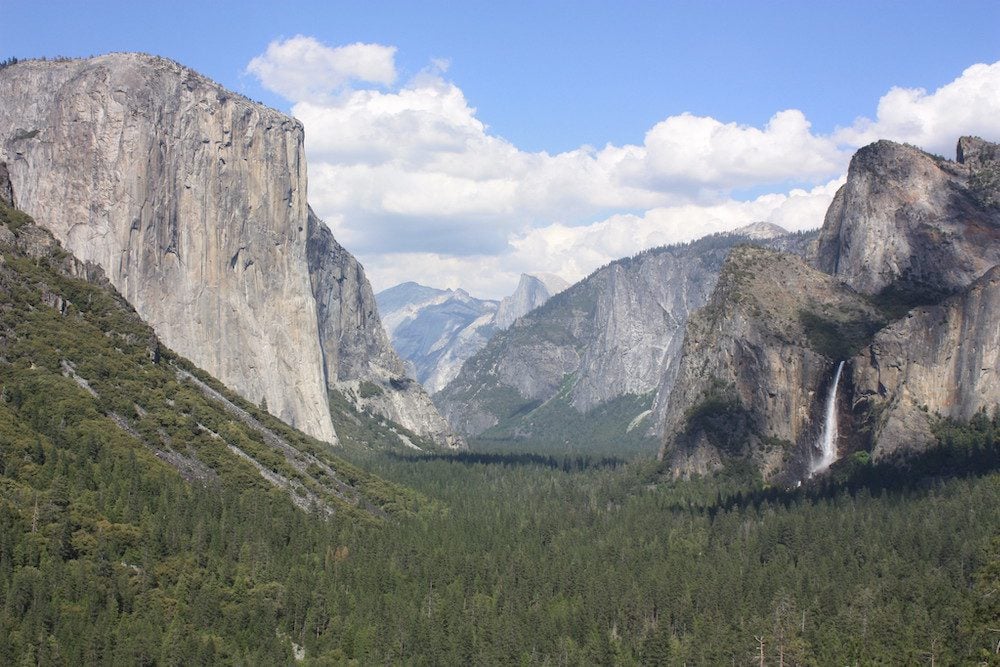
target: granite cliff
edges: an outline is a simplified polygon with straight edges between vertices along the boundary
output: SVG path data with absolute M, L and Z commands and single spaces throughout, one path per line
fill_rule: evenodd
M 376 294 L 383 323 L 395 349 L 409 367 L 413 376 L 432 394 L 444 387 L 455 375 L 466 359 L 483 347 L 496 330 L 495 319 L 498 301 L 477 299 L 461 289 L 436 289 L 410 282 L 395 286 Z
M 567 289 L 570 284 L 555 274 L 540 273 L 538 274 L 521 274 L 518 285 L 513 293 L 500 301 L 495 318 L 495 326 L 499 329 L 505 329 L 509 327 L 519 318 L 545 303 L 553 296 Z
M 96 536 L 110 523 L 94 519 L 102 504 L 93 502 L 94 489 L 111 494 L 105 486 L 111 457 L 121 457 L 114 468 L 132 484 L 145 472 L 155 473 L 158 485 L 182 480 L 218 492 L 223 485 L 251 494 L 270 489 L 286 495 L 301 511 L 341 515 L 365 523 L 393 512 L 416 509 L 413 493 L 359 470 L 310 437 L 294 429 L 225 388 L 220 382 L 168 348 L 110 283 L 99 265 L 81 261 L 65 250 L 52 234 L 12 205 L 14 191 L 0 161 L 0 434 L 5 503 L 24 501 L 30 488 L 38 506 L 37 475 L 23 464 L 25 447 L 45 448 L 53 459 L 60 450 L 64 468 L 78 465 L 96 477 L 89 485 L 62 485 L 61 499 L 71 486 L 88 497 L 78 528 Z
M 380 320 L 375 296 L 360 263 L 335 240 L 331 232 L 310 210 L 308 218 L 309 235 L 307 245 L 309 272 L 316 301 L 320 340 L 327 384 L 330 390 L 340 392 L 356 409 L 386 417 L 404 428 L 437 444 L 452 447 L 464 446 L 431 403 L 422 386 L 409 377 L 403 362 L 393 349 Z
M 362 271 L 346 252 L 322 253 L 322 224 L 309 214 L 302 127 L 297 121 L 233 93 L 170 60 L 138 54 L 115 54 L 83 60 L 23 61 L 0 70 L 0 161 L 6 161 L 18 204 L 81 259 L 102 266 L 111 282 L 168 345 L 220 379 L 250 401 L 267 405 L 268 411 L 319 439 L 336 443 L 328 402 L 328 389 L 348 380 L 381 382 L 391 396 L 400 365 L 384 339 L 370 295 L 346 293 L 368 286 Z M 445 430 L 440 416 L 420 389 L 407 386 L 407 397 L 392 401 L 384 416 L 402 419 L 406 404 L 411 424 L 430 424 L 427 435 Z M 351 276 L 339 294 L 329 289 L 332 276 Z
M 999 183 L 996 144 L 965 136 L 959 141 L 956 162 L 927 154 L 914 147 L 881 140 L 859 150 L 851 161 L 847 183 L 837 192 L 821 229 L 816 266 L 858 291 L 873 295 L 888 291 L 914 302 L 932 301 L 963 288 L 1000 261 L 1000 229 L 997 225 L 996 196 Z
M 515 292 L 499 301 L 475 298 L 462 289 L 441 290 L 409 282 L 387 289 L 376 295 L 384 325 L 396 351 L 406 362 L 412 373 L 432 395 L 441 390 L 457 375 L 464 362 L 482 348 L 497 331 L 507 328 L 515 321 L 569 286 L 562 278 L 551 274 L 522 274 Z
M 651 431 L 657 432 L 663 420 L 648 417 L 666 409 L 659 397 L 669 393 L 688 315 L 707 301 L 723 261 L 732 247 L 747 240 L 803 251 L 813 237 L 789 234 L 774 226 L 756 225 L 737 233 L 707 237 L 693 243 L 651 250 L 607 265 L 513 323 L 512 327 L 495 335 L 485 348 L 467 361 L 456 378 L 434 397 L 437 404 L 458 432 L 490 438 L 544 440 L 559 443 L 603 432 L 609 441 L 630 438 L 638 447 Z
M 798 256 L 750 246 L 739 246 L 729 255 L 709 302 L 689 319 L 676 379 L 664 415 L 665 454 L 675 474 L 701 474 L 721 466 L 725 459 L 748 458 L 768 477 L 787 468 L 806 475 L 820 429 L 822 406 L 837 362 L 858 349 L 858 345 L 882 325 L 883 314 L 860 294 L 830 276 L 812 268 Z M 840 393 L 841 404 L 848 395 Z
M 933 425 L 940 416 L 966 422 L 981 410 L 991 412 L 1000 402 L 1000 267 L 995 266 L 965 290 L 939 304 L 919 307 L 877 333 L 872 342 L 851 360 L 853 393 L 855 397 L 854 412 L 866 416 L 872 423 L 871 439 L 861 432 L 859 439 L 879 457 L 925 447 L 934 442 Z
M 835 459 L 860 450 L 877 459 L 920 451 L 934 443 L 934 423 L 943 418 L 967 420 L 1000 404 L 1000 304 L 998 290 L 1000 254 L 1000 147 L 976 138 L 962 137 L 954 162 L 884 140 L 859 150 L 852 161 L 846 182 L 833 200 L 821 231 L 812 269 L 791 255 L 742 250 L 731 255 L 708 306 L 691 320 L 685 340 L 678 379 L 668 402 L 661 453 L 676 474 L 703 473 L 734 459 L 751 460 L 764 476 L 793 481 L 808 474 L 824 419 L 823 405 L 832 390 L 836 399 L 828 416 L 836 424 Z

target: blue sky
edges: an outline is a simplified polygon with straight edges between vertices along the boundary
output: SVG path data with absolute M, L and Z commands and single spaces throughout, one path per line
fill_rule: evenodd
M 17 21 L 0 34 L 0 57 L 79 56 L 133 49 L 169 56 L 233 89 L 299 116 L 306 125 L 312 201 L 344 243 L 361 256 L 379 289 L 406 279 L 498 296 L 512 288 L 520 271 L 550 271 L 575 280 L 605 261 L 656 243 L 681 240 L 760 217 L 795 227 L 815 226 L 856 144 L 884 135 L 950 154 L 951 131 L 992 132 L 988 119 L 967 116 L 942 122 L 949 107 L 983 89 L 988 112 L 997 95 L 991 71 L 970 82 L 960 79 L 970 65 L 1000 62 L 1000 2 L 274 2 L 59 2 L 0 0 L 0 15 Z M 246 70 L 253 59 L 299 35 L 315 53 L 357 43 L 391 47 L 391 80 L 368 80 L 349 71 L 319 97 L 306 95 L 284 83 L 298 65 L 284 51 L 271 52 L 269 81 Z M 384 132 L 385 146 L 397 144 L 391 133 L 407 125 L 385 113 L 388 104 L 432 134 L 395 155 L 387 148 L 369 153 L 328 139 L 331 132 Z M 748 144 L 746 153 L 708 158 L 688 175 L 669 158 L 689 154 L 677 139 L 702 134 Z M 886 106 L 897 115 L 880 119 L 879 103 L 894 87 L 926 90 L 928 98 L 898 99 Z M 907 130 L 906 113 L 921 114 L 938 132 Z M 773 130 L 767 130 L 776 113 L 798 111 Z M 934 92 L 957 81 L 950 96 L 933 103 Z M 613 173 L 595 185 L 593 173 L 613 163 Z M 792 187 L 802 188 L 812 199 L 790 201 Z M 871 119 L 870 132 L 857 126 L 845 135 L 859 117 Z M 754 168 L 742 169 L 748 155 L 760 157 Z M 444 157 L 459 153 L 463 159 L 442 167 Z M 786 169 L 770 169 L 790 152 Z M 354 200 L 337 191 L 345 188 L 361 193 Z M 460 180 L 456 172 L 485 174 Z M 767 192 L 786 199 L 760 201 Z M 711 128 L 692 119 L 717 120 Z

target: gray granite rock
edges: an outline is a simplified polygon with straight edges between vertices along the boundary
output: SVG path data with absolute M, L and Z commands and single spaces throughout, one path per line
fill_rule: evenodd
M 375 368 L 393 364 L 384 340 L 359 341 L 376 331 L 363 322 L 347 332 L 347 343 L 330 355 L 331 319 L 319 311 L 313 283 L 327 284 L 312 272 L 307 255 L 310 233 L 322 225 L 310 217 L 306 197 L 306 167 L 301 123 L 227 90 L 187 68 L 166 59 L 138 54 L 114 54 L 84 60 L 24 61 L 0 70 L 0 160 L 7 163 L 19 207 L 34 217 L 79 258 L 102 266 L 113 284 L 168 345 L 255 403 L 265 401 L 270 412 L 319 439 L 337 442 L 327 402 L 327 370 L 349 375 L 370 362 L 353 354 L 373 355 Z M 326 259 L 321 270 L 349 277 L 342 290 L 363 290 L 368 282 L 347 252 Z M 364 303 L 365 296 L 344 296 Z

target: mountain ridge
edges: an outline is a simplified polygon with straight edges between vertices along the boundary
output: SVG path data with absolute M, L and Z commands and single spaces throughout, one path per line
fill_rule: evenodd
M 0 71 L 0 161 L 7 161 L 18 203 L 75 253 L 104 267 L 111 281 L 167 342 L 255 403 L 266 404 L 273 414 L 325 441 L 338 442 L 330 414 L 329 393 L 347 383 L 377 383 L 387 398 L 367 406 L 422 432 L 442 446 L 461 446 L 418 384 L 407 382 L 401 365 L 385 339 L 363 270 L 349 254 L 334 247 L 306 203 L 306 172 L 302 123 L 241 96 L 168 59 L 140 54 L 113 54 L 90 59 L 18 62 Z M 353 292 L 342 292 L 330 282 L 350 276 Z M 364 350 L 365 358 L 345 363 Z
M 740 279 L 720 281 L 705 309 L 692 319 L 681 360 L 681 376 L 669 400 L 660 455 L 675 475 L 702 474 L 745 460 L 766 478 L 792 484 L 813 473 L 820 429 L 833 427 L 833 459 L 842 461 L 855 452 L 876 461 L 919 454 L 936 442 L 935 429 L 949 420 L 969 421 L 981 412 L 1000 407 L 1000 285 L 997 272 L 1000 261 L 1000 145 L 965 136 L 959 140 L 956 162 L 933 156 L 911 146 L 881 140 L 859 150 L 852 160 L 847 179 L 829 207 L 810 268 L 790 255 L 750 258 L 734 252 L 722 272 Z M 737 418 L 728 426 L 709 418 L 703 406 L 722 405 Z M 824 416 L 825 397 L 833 395 L 832 410 Z M 781 323 L 770 317 L 773 312 L 789 313 Z M 777 290 L 763 283 L 776 280 Z
M 522 273 L 515 292 L 499 301 L 475 298 L 461 288 L 443 290 L 409 282 L 386 289 L 376 295 L 385 326 L 396 350 L 405 360 L 412 375 L 423 384 L 430 394 L 437 393 L 453 379 L 465 361 L 484 346 L 496 331 L 508 328 L 514 321 L 569 285 L 555 274 L 532 274 Z
M 554 421 L 568 423 L 583 419 L 596 408 L 615 404 L 614 417 L 620 434 L 630 433 L 636 447 L 657 432 L 682 340 L 687 315 L 707 300 L 726 252 L 747 237 L 719 233 L 687 244 L 656 248 L 607 264 L 516 322 L 511 328 L 496 335 L 484 349 L 468 360 L 457 377 L 433 398 L 455 429 L 470 436 L 521 440 L 547 436 Z M 814 236 L 791 234 L 771 240 L 759 241 L 806 252 Z M 560 412 L 546 419 L 549 426 L 532 427 L 532 413 L 544 404 Z M 595 422 L 590 427 L 611 434 L 614 430 Z

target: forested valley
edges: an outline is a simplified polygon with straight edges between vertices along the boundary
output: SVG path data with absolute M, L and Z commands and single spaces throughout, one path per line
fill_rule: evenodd
M 970 423 L 940 422 L 937 446 L 918 458 L 874 464 L 859 452 L 798 490 L 767 487 L 738 461 L 711 477 L 674 481 L 649 453 L 624 460 L 617 450 L 555 455 L 474 442 L 469 453 L 400 452 L 396 431 L 330 394 L 343 444 L 336 452 L 280 423 L 165 348 L 120 297 L 68 254 L 26 216 L 1 204 L 3 260 L 0 264 L 0 386 L 0 665 L 395 664 L 937 664 L 997 661 L 1000 571 L 1000 415 L 980 413 Z
M 4 484 L 34 499 L 21 508 L 5 492 L 0 517 L 0 662 L 7 664 L 291 664 L 297 649 L 305 664 L 757 664 L 762 654 L 765 664 L 948 664 L 994 660 L 1000 583 L 998 419 L 983 419 L 976 427 L 953 428 L 932 465 L 894 472 L 858 461 L 832 481 L 793 493 L 746 483 L 738 475 L 690 482 L 664 481 L 653 463 L 488 453 L 410 456 L 355 450 L 356 463 L 420 491 L 429 499 L 426 511 L 375 523 L 303 513 L 282 493 L 228 483 L 217 489 L 188 484 L 139 452 L 105 447 L 96 457 L 73 444 L 40 446 L 30 464 L 15 465 L 5 450 Z

